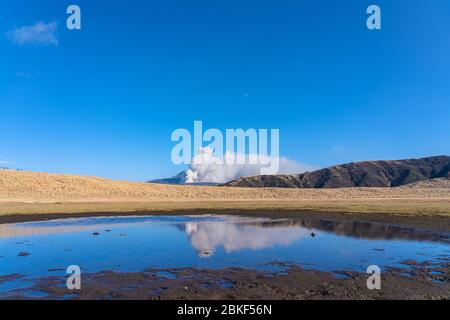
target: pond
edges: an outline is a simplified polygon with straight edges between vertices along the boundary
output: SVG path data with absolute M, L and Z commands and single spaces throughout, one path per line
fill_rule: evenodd
M 437 234 L 432 232 L 382 224 L 344 221 L 258 218 L 254 217 L 201 215 L 203 216 L 161 216 L 105 217 L 68 219 L 0 225 L 0 293 L 29 286 L 37 279 L 48 276 L 64 276 L 69 265 L 78 265 L 83 272 L 92 273 L 105 270 L 121 272 L 136 272 L 151 268 L 159 269 L 192 267 L 201 269 L 235 267 L 281 272 L 286 264 L 300 266 L 306 269 L 335 272 L 345 270 L 365 272 L 369 265 L 378 265 L 382 269 L 400 266 L 401 262 L 408 260 L 432 262 L 450 256 L 450 243 L 448 234 Z

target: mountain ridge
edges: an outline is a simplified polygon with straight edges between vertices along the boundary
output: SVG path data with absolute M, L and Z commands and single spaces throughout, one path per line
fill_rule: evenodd
M 292 188 L 331 188 L 364 187 L 396 187 L 420 181 L 438 178 L 450 178 L 450 156 L 442 155 L 415 159 L 393 160 L 384 160 L 353 162 L 334 166 L 310 172 L 306 172 L 301 174 L 281 175 L 266 175 L 242 177 L 222 185 L 232 187 L 269 187 Z
M 167 184 L 170 185 L 185 185 L 210 186 L 214 186 L 219 185 L 219 183 L 209 182 L 197 182 L 189 183 L 191 182 L 186 182 L 186 170 L 184 170 L 175 175 L 175 176 L 168 178 L 155 179 L 147 181 L 147 183 Z

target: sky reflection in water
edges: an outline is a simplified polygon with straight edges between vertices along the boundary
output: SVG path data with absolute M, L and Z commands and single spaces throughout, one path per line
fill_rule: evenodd
M 324 271 L 349 270 L 364 271 L 369 265 L 396 266 L 403 260 L 433 261 L 442 256 L 449 256 L 450 246 L 446 236 L 379 224 L 348 222 L 337 222 L 317 220 L 247 218 L 232 216 L 155 216 L 151 217 L 116 217 L 72 219 L 0 225 L 0 276 L 15 274 L 25 275 L 25 279 L 51 275 L 65 275 L 65 268 L 70 265 L 79 265 L 83 272 L 95 272 L 103 270 L 126 271 L 141 271 L 147 268 L 179 268 L 184 267 L 207 268 L 240 267 L 271 270 L 273 262 L 288 262 Z M 8 290 L 8 282 L 0 283 L 0 291 Z M 18 256 L 22 252 L 27 252 L 28 256 Z

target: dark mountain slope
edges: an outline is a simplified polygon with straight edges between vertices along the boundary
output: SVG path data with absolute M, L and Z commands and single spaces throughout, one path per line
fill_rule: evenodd
M 436 156 L 427 158 L 389 161 L 368 161 L 345 164 L 301 174 L 287 175 L 269 175 L 263 176 L 243 177 L 225 184 L 226 186 L 241 187 L 274 187 L 297 188 L 332 188 L 355 187 L 394 187 L 429 179 L 450 177 L 450 156 Z

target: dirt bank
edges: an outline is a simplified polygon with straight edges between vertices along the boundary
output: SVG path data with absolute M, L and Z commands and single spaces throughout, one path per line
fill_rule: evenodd
M 30 289 L 42 293 L 41 299 L 124 299 L 176 299 L 180 300 L 213 299 L 225 300 L 242 299 L 264 300 L 271 299 L 307 299 L 311 300 L 340 299 L 450 299 L 449 280 L 450 262 L 444 261 L 438 265 L 408 261 L 404 264 L 412 265 L 412 269 L 403 268 L 391 269 L 381 274 L 381 290 L 369 290 L 366 285 L 369 274 L 345 271 L 341 273 L 346 279 L 337 278 L 331 273 L 308 270 L 292 266 L 283 272 L 273 273 L 237 268 L 229 268 L 220 270 L 208 269 L 203 270 L 191 269 L 148 269 L 143 272 L 129 273 L 119 273 L 108 271 L 83 275 L 82 290 L 70 291 L 64 287 L 66 278 L 52 277 L 42 279 Z M 15 299 L 23 299 L 30 288 L 9 292 L 4 298 Z

